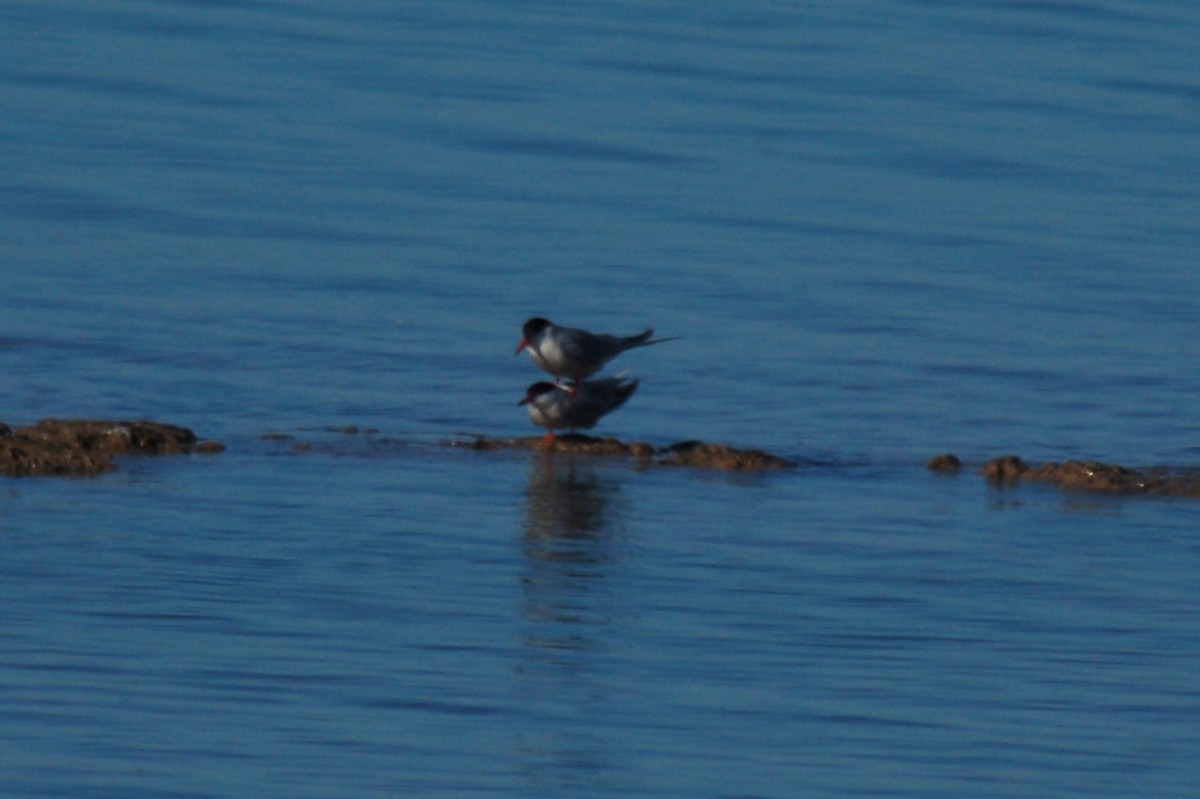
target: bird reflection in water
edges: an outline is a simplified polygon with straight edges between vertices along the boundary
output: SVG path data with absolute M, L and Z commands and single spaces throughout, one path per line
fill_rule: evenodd
M 524 616 L 530 620 L 567 622 L 595 622 L 608 616 L 607 604 L 594 595 L 601 592 L 620 539 L 620 488 L 615 479 L 602 477 L 595 462 L 560 453 L 539 453 L 532 456 L 529 484 L 526 490 L 526 508 L 524 544 L 526 567 L 522 580 L 525 591 Z M 568 637 L 579 632 L 560 628 L 554 635 Z
M 522 654 L 515 663 L 521 700 L 526 712 L 545 721 L 517 735 L 516 755 L 533 791 L 554 791 L 600 780 L 616 767 L 607 754 L 614 748 L 606 730 L 595 721 L 613 714 L 613 700 L 605 666 L 620 627 L 631 620 L 622 610 L 620 583 L 622 509 L 619 475 L 607 476 L 593 461 L 562 453 L 538 453 L 532 456 L 523 537 L 524 568 L 521 578 L 521 617 L 517 643 Z
M 532 620 L 582 621 L 594 611 L 602 617 L 606 612 L 592 595 L 603 582 L 612 554 L 614 528 L 618 527 L 619 485 L 598 475 L 594 462 L 559 453 L 540 453 L 532 456 L 529 484 L 526 490 L 526 510 L 524 544 L 526 568 L 522 581 L 525 589 L 525 617 Z M 559 630 L 557 635 L 574 635 L 572 630 Z
M 577 637 L 583 634 L 582 626 L 603 622 L 609 612 L 603 593 L 615 546 L 619 546 L 619 536 L 614 541 L 614 532 L 619 526 L 619 483 L 601 476 L 592 460 L 561 453 L 539 453 L 531 457 L 530 479 L 527 487 L 523 545 L 526 566 L 522 578 L 524 599 L 523 616 L 534 623 L 555 622 L 553 626 L 534 632 L 525 644 L 560 649 L 587 645 Z
M 525 527 L 527 540 L 535 544 L 537 539 L 588 539 L 602 535 L 606 528 L 608 508 L 619 489 L 615 483 L 600 479 L 591 463 L 581 463 L 579 459 L 569 454 L 545 452 L 535 455 L 532 460 L 529 484 L 526 491 L 527 507 Z

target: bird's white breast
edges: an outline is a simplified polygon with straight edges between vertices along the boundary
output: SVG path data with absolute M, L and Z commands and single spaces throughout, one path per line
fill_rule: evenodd
M 528 407 L 531 420 L 535 424 L 542 427 L 558 427 L 564 425 L 564 410 L 562 402 L 556 391 L 547 395 L 537 398 L 529 403 Z
M 538 367 L 544 371 L 556 375 L 560 375 L 568 363 L 565 354 L 554 337 L 546 335 L 542 336 L 536 347 L 531 348 L 532 357 Z

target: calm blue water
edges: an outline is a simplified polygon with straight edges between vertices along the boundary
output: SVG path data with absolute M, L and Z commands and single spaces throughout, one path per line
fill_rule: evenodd
M 921 465 L 935 452 L 1194 466 L 1200 458 L 1200 183 L 1200 7 L 1184 2 L 850 2 L 822 9 L 759 1 L 721 6 L 664 3 L 46 2 L 1 8 L 0 221 L 0 420 L 19 425 L 47 416 L 145 417 L 187 425 L 229 445 L 221 456 L 126 461 L 121 472 L 93 480 L 0 480 L 0 794 L 6 797 L 1016 797 L 1194 797 L 1200 790 L 1200 504 L 1071 496 L 1036 487 L 993 492 L 976 476 L 934 478 Z M 534 433 L 515 401 L 540 373 L 511 350 L 531 314 L 618 333 L 654 327 L 684 340 L 623 357 L 644 385 L 598 432 L 662 443 L 695 437 L 774 450 L 802 464 L 788 475 L 738 477 L 524 453 L 480 454 L 436 446 L 457 433 Z M 260 438 L 277 430 L 314 441 L 311 453 Z M 321 433 L 333 424 L 377 428 L 378 436 Z

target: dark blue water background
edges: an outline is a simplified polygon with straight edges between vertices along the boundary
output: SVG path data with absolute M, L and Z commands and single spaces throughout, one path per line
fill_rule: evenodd
M 221 456 L 129 461 L 99 480 L 0 480 L 0 793 L 7 797 L 737 796 L 1058 797 L 1195 796 L 1200 789 L 1200 507 L 1188 502 L 1079 497 L 1033 487 L 996 492 L 975 475 L 935 478 L 921 466 L 935 452 L 1188 466 L 1200 462 L 1200 147 L 1200 8 L 1189 2 L 743 3 L 116 2 L 12 2 L 0 9 L 0 264 L 0 419 L 14 425 L 47 416 L 142 417 L 184 424 L 229 445 Z M 534 313 L 615 333 L 653 327 L 684 339 L 623 357 L 643 387 L 599 432 L 663 444 L 692 437 L 767 448 L 801 463 L 784 476 L 736 477 L 531 454 L 478 454 L 437 446 L 456 433 L 533 433 L 515 402 L 539 373 L 512 353 L 521 320 Z M 317 441 L 308 453 L 260 437 L 273 430 Z M 323 433 L 343 424 L 378 429 L 377 435 Z

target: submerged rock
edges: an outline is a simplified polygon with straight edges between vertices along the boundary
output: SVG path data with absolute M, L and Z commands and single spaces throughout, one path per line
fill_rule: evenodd
M 191 452 L 219 452 L 224 446 L 215 441 L 200 441 L 191 429 L 173 425 L 146 421 L 77 420 L 45 419 L 35 425 L 14 429 L 0 423 L 0 476 L 57 475 L 95 475 L 114 470 L 113 456 L 124 454 L 171 454 Z
M 793 462 L 757 449 L 741 450 L 726 445 L 689 440 L 658 449 L 646 442 L 624 442 L 611 438 L 596 438 L 579 434 L 571 434 L 548 439 L 536 436 L 515 438 L 495 439 L 479 436 L 467 441 L 457 440 L 446 442 L 449 446 L 481 450 L 508 450 L 521 449 L 633 458 L 641 465 L 684 466 L 732 471 L 760 471 L 786 469 L 795 466 Z
M 956 473 L 962 469 L 962 461 L 955 455 L 946 453 L 935 456 L 929 460 L 926 464 L 927 469 L 938 473 L 949 474 Z

